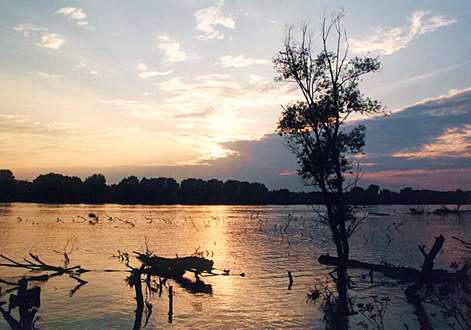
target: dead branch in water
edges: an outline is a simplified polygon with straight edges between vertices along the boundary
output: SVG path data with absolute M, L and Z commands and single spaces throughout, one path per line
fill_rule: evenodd
M 431 278 L 431 274 L 433 270 L 434 260 L 441 249 L 442 249 L 445 239 L 441 234 L 440 236 L 436 238 L 434 244 L 429 253 L 426 252 L 424 246 L 419 246 L 419 249 L 424 257 L 424 261 L 421 270 L 418 275 L 415 282 L 406 288 L 405 292 L 408 302 L 414 305 L 421 329 L 432 329 L 432 327 L 428 315 L 423 306 L 423 298 L 419 295 L 419 291 L 423 288 L 425 284 L 429 283 Z
M 83 268 L 79 265 L 68 267 L 68 262 L 64 262 L 64 267 L 51 265 L 41 260 L 39 256 L 29 253 L 29 258 L 23 258 L 25 263 L 22 263 L 0 254 L 0 258 L 8 262 L 9 263 L 0 263 L 0 267 L 6 267 L 27 269 L 31 271 L 40 272 L 53 272 L 50 274 L 45 274 L 38 276 L 27 277 L 28 280 L 36 280 L 47 281 L 50 277 L 59 276 L 66 274 L 67 275 L 78 282 L 81 287 L 88 282 L 78 277 L 83 273 L 90 271 Z

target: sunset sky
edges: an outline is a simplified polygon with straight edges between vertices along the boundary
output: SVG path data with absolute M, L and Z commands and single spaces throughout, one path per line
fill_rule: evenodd
M 12 1 L 0 0 L 0 168 L 9 168 L 20 178 L 30 179 L 41 173 L 53 171 L 83 177 L 95 172 L 104 173 L 111 183 L 131 174 L 142 176 L 203 177 L 230 178 L 263 182 L 271 188 L 301 189 L 294 159 L 274 131 L 282 105 L 296 98 L 295 85 L 275 83 L 271 59 L 281 47 L 286 26 L 308 22 L 318 37 L 322 16 L 341 9 L 345 11 L 344 27 L 347 31 L 352 55 L 380 55 L 382 70 L 365 80 L 361 89 L 368 95 L 381 101 L 391 115 L 367 120 L 367 146 L 363 164 L 363 184 L 376 183 L 392 189 L 407 186 L 437 189 L 471 189 L 471 12 L 471 0 L 443 1 L 184 1 Z

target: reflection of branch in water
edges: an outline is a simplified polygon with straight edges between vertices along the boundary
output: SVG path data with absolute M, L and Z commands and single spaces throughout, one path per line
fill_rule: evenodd
M 179 284 L 180 286 L 186 290 L 191 293 L 197 293 L 212 294 L 212 285 L 204 282 L 198 277 L 197 277 L 196 281 L 191 281 L 191 280 L 184 277 L 180 277 L 182 278 L 174 278 L 175 282 Z
M 87 281 L 83 281 L 79 282 L 75 287 L 71 289 L 69 293 L 69 297 L 71 297 L 84 285 L 88 283 Z
M 28 290 L 28 280 L 23 278 L 18 282 L 18 286 L 13 289 L 18 290 L 16 295 L 12 294 L 10 295 L 9 302 L 8 311 L 4 310 L 0 305 L 0 311 L 2 315 L 11 328 L 15 330 L 30 329 L 36 329 L 35 324 L 39 317 L 35 317 L 40 305 L 40 297 L 41 291 L 40 287 L 35 287 Z M 18 307 L 19 311 L 19 321 L 12 317 L 11 310 Z
M 144 325 L 144 327 L 146 327 L 150 318 L 150 317 L 152 314 L 152 309 L 153 305 L 147 300 L 145 302 L 146 307 L 145 312 L 146 310 L 146 319 Z
M 168 291 L 169 302 L 168 315 L 168 323 L 172 323 L 173 319 L 173 287 L 171 286 L 169 286 Z
M 144 307 L 144 301 L 142 292 L 141 273 L 141 269 L 133 269 L 130 276 L 127 279 L 129 285 L 135 289 L 136 301 L 135 320 L 133 328 L 137 330 L 141 328 L 142 319 L 142 315 Z
M 26 258 L 22 259 L 27 263 L 21 263 L 0 254 L 0 258 L 9 262 L 7 263 L 0 263 L 0 266 L 6 267 L 19 268 L 29 269 L 30 271 L 53 272 L 52 274 L 44 274 L 37 277 L 31 277 L 26 279 L 33 280 L 40 280 L 47 281 L 50 277 L 59 276 L 66 274 L 81 284 L 86 284 L 87 282 L 79 278 L 81 274 L 90 271 L 83 268 L 79 265 L 71 267 L 67 267 L 68 263 L 64 262 L 65 266 L 63 267 L 47 264 L 39 258 L 40 257 L 29 252 L 29 255 L 32 260 Z

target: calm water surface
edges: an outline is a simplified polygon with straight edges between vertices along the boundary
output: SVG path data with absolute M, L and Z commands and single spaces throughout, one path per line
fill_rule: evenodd
M 179 328 L 323 328 L 322 315 L 318 304 L 306 303 L 306 293 L 327 279 L 329 268 L 317 264 L 318 255 L 332 250 L 326 229 L 317 225 L 311 208 L 304 206 L 164 206 L 14 204 L 0 204 L 0 253 L 19 260 L 32 251 L 48 263 L 60 265 L 63 258 L 53 250 L 62 250 L 67 241 L 74 240 L 71 264 L 98 271 L 81 275 L 88 283 L 71 295 L 71 290 L 78 284 L 67 276 L 52 278 L 41 285 L 41 302 L 37 326 L 42 329 L 131 329 L 134 323 L 136 304 L 134 298 L 134 290 L 126 285 L 126 267 L 111 256 L 118 251 L 142 251 L 147 240 L 149 248 L 159 255 L 169 257 L 190 255 L 200 250 L 214 261 L 217 269 L 230 269 L 232 276 L 215 276 L 202 279 L 212 287 L 212 293 L 193 293 L 172 282 L 175 291 L 173 322 L 168 324 L 168 298 L 165 292 L 160 298 L 157 294 L 149 299 L 153 306 L 147 329 L 166 327 Z M 371 209 L 389 216 L 371 216 L 353 239 L 351 257 L 372 262 L 387 262 L 418 267 L 423 260 L 417 248 L 418 244 L 432 245 L 434 237 L 443 234 L 446 239 L 444 250 L 435 263 L 439 267 L 448 267 L 452 261 L 463 262 L 463 254 L 451 236 L 471 237 L 471 216 L 426 216 L 413 217 L 406 214 L 408 206 L 382 206 Z M 366 272 L 350 271 L 355 285 L 352 295 L 357 303 L 374 294 L 391 297 L 392 301 L 386 312 L 388 328 L 400 328 L 406 323 L 412 329 L 417 327 L 412 308 L 404 302 L 404 285 L 374 286 L 363 278 Z M 0 267 L 0 278 L 12 280 L 27 273 L 22 270 Z M 96 225 L 90 225 L 80 217 L 87 218 L 89 213 L 95 213 L 102 220 Z M 294 284 L 291 290 L 287 290 L 288 283 L 287 270 L 294 274 Z M 130 221 L 135 227 L 122 221 L 107 222 L 108 217 Z M 0 318 L 0 329 L 9 329 L 6 321 Z M 353 328 L 361 318 L 353 318 L 351 323 Z M 106 269 L 122 270 L 123 272 L 101 272 Z M 375 281 L 391 281 L 378 275 Z M 3 292 L 7 286 L 0 284 Z

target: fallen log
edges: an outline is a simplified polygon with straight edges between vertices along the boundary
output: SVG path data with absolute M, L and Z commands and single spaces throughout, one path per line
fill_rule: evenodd
M 388 277 L 406 282 L 415 282 L 420 274 L 420 271 L 412 267 L 396 266 L 370 263 L 354 260 L 347 260 L 347 267 L 349 268 L 366 269 L 372 271 L 381 273 Z M 435 283 L 445 283 L 451 279 L 466 280 L 468 277 L 467 272 L 468 268 L 463 267 L 463 271 L 453 272 L 449 272 L 445 270 L 432 270 L 429 275 L 430 282 Z M 339 258 L 327 255 L 321 255 L 318 259 L 319 263 L 324 265 L 335 266 L 339 265 Z
M 204 272 L 212 273 L 214 263 L 213 261 L 202 257 L 194 256 L 171 258 L 166 258 L 153 255 L 135 252 L 137 258 L 142 264 L 142 272 L 148 274 L 166 278 L 181 278 L 186 271 L 192 272 L 198 275 Z

